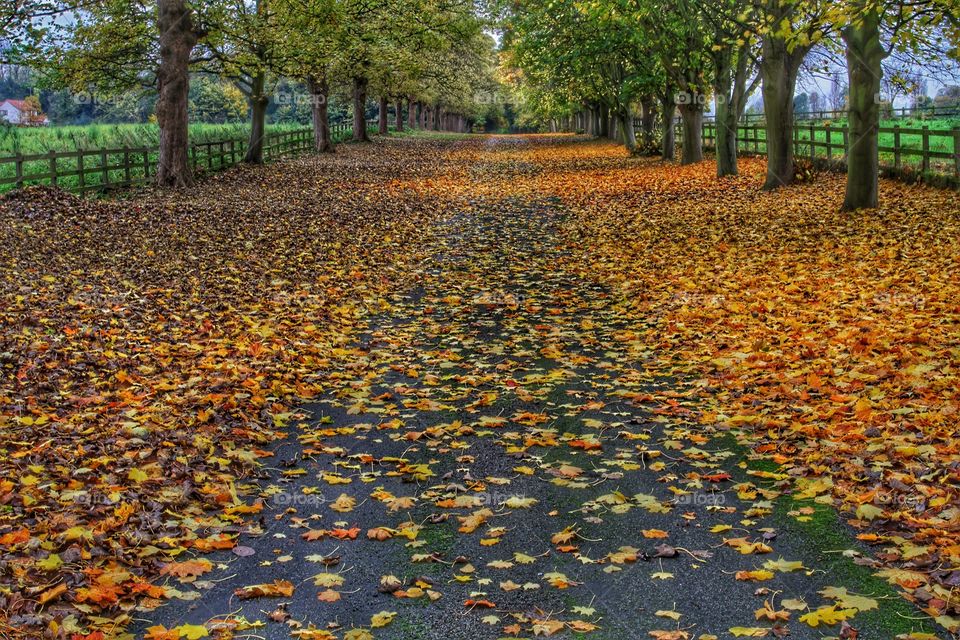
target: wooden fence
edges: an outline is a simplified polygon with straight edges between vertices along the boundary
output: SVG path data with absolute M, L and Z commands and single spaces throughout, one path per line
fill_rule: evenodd
M 148 184 L 155 178 L 159 152 L 158 147 L 124 147 L 90 150 L 56 151 L 40 154 L 0 157 L 0 191 L 40 184 L 60 187 L 77 193 L 102 192 Z M 191 143 L 189 154 L 191 165 L 195 173 L 201 174 L 216 172 L 239 164 L 246 154 L 248 142 L 245 138 Z M 312 129 L 299 129 L 290 131 L 267 133 L 264 139 L 264 161 L 270 162 L 286 156 L 309 152 L 314 146 Z M 352 134 L 352 124 L 335 124 L 330 126 L 333 140 L 338 141 Z
M 960 118 L 960 106 L 932 106 L 897 108 L 880 105 L 880 117 L 884 120 L 906 119 L 917 120 L 925 120 L 951 118 Z M 816 110 L 795 112 L 794 117 L 796 122 L 822 122 L 832 120 L 846 121 L 848 114 L 848 110 Z M 744 124 L 762 124 L 765 120 L 765 115 L 761 113 L 748 113 L 743 114 L 740 121 Z M 706 121 L 713 121 L 713 116 L 705 116 Z
M 922 173 L 935 174 L 960 179 L 960 128 L 946 129 L 932 129 L 927 126 L 917 128 L 895 126 L 879 128 L 879 150 L 881 167 L 898 175 Z M 820 124 L 811 122 L 795 124 L 793 137 L 795 157 L 838 165 L 845 163 L 850 140 L 848 126 L 832 126 L 828 123 Z M 766 131 L 763 125 L 743 124 L 737 128 L 738 151 L 750 154 L 766 154 Z M 716 123 L 705 123 L 703 127 L 703 143 L 706 148 L 714 148 L 716 144 Z

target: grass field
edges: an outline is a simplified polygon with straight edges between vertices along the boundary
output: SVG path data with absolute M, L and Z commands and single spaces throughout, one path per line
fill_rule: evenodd
M 0 156 L 25 155 L 43 153 L 51 151 L 71 151 L 79 149 L 98 149 L 103 148 L 157 146 L 159 141 L 159 127 L 155 124 L 97 124 L 99 125 L 30 128 L 5 126 L 0 127 Z M 201 124 L 190 125 L 191 141 L 198 142 L 229 139 L 243 139 L 248 135 L 249 125 L 245 123 L 219 124 Z M 306 125 L 281 124 L 268 126 L 268 131 L 273 132 L 301 129 Z
M 896 163 L 895 147 L 900 150 L 900 168 L 915 171 L 922 169 L 923 137 L 921 129 L 927 128 L 928 149 L 930 174 L 953 175 L 956 165 L 953 155 L 955 151 L 956 132 L 960 127 L 960 118 L 946 118 L 925 120 L 916 118 L 882 120 L 879 141 L 881 166 L 894 167 Z M 839 162 L 844 156 L 844 130 L 847 126 L 847 120 L 833 120 L 797 122 L 795 126 L 799 143 L 796 155 L 809 158 L 811 154 L 810 145 L 803 142 L 813 140 L 813 155 L 820 159 L 831 158 Z M 766 153 L 765 134 L 763 122 L 752 122 L 738 130 L 739 148 L 743 151 Z M 900 133 L 898 146 L 894 130 L 895 126 L 908 133 Z M 707 133 L 707 147 L 713 147 L 712 134 Z M 831 147 L 828 152 L 828 141 Z
M 0 127 L 0 192 L 14 189 L 18 181 L 25 185 L 50 184 L 51 160 L 45 155 L 54 152 L 61 154 L 80 150 L 89 151 L 82 166 L 76 156 L 59 157 L 56 164 L 58 175 L 57 186 L 72 191 L 104 191 L 143 182 L 147 169 L 156 165 L 159 145 L 159 128 L 150 124 L 128 124 L 35 128 Z M 198 172 L 209 173 L 232 166 L 242 159 L 249 134 L 248 124 L 195 124 L 190 127 L 191 142 L 197 146 L 190 154 Z M 303 125 L 268 125 L 265 155 L 266 160 L 294 151 L 289 139 L 295 136 L 302 139 Z M 351 135 L 351 127 L 337 125 L 331 134 L 336 143 Z M 17 173 L 16 156 L 28 156 L 26 160 L 20 163 L 22 175 Z M 203 146 L 207 143 L 232 142 L 226 145 Z M 128 158 L 132 166 L 130 170 L 125 169 Z M 281 139 L 276 134 L 292 134 Z M 98 150 L 110 150 L 101 155 Z M 132 150 L 128 156 L 124 148 Z M 84 174 L 81 182 L 81 168 Z

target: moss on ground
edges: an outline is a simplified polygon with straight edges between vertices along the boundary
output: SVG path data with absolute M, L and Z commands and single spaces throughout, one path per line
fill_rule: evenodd
M 855 563 L 853 558 L 842 551 L 852 550 L 865 555 L 869 550 L 855 538 L 855 534 L 832 506 L 818 503 L 810 499 L 798 500 L 783 494 L 774 501 L 773 522 L 779 530 L 789 531 L 798 538 L 805 540 L 822 553 L 821 563 L 812 569 L 825 572 L 838 587 L 846 587 L 849 591 L 876 599 L 880 606 L 876 609 L 859 613 L 849 621 L 867 637 L 891 638 L 912 632 L 940 634 L 944 633 L 932 620 L 920 618 L 917 610 L 889 583 L 875 574 L 871 568 Z M 773 460 L 752 453 L 731 433 L 712 439 L 710 449 L 726 448 L 735 452 L 740 459 L 746 462 L 747 470 L 781 473 L 783 468 Z M 730 472 L 742 480 L 755 480 L 739 468 Z M 806 507 L 813 510 L 801 519 L 791 514 Z

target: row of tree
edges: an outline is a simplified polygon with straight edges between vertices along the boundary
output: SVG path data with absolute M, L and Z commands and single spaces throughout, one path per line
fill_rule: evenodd
M 200 72 L 231 81 L 247 102 L 251 129 L 246 161 L 262 162 L 267 109 L 281 84 L 295 78 L 307 88 L 317 152 L 333 151 L 329 108 L 332 92 L 346 85 L 353 102 L 353 136 L 356 141 L 368 141 L 366 114 L 368 97 L 378 100 L 383 130 L 390 106 L 397 115 L 397 126 L 403 127 L 404 104 L 410 125 L 465 129 L 482 108 L 475 97 L 491 90 L 495 68 L 494 43 L 470 0 L 204 0 L 5 0 L 0 3 L 0 39 L 5 45 L 5 58 L 40 70 L 48 83 L 97 96 L 116 96 L 141 86 L 155 93 L 155 115 L 160 128 L 159 184 L 180 187 L 192 183 L 188 151 L 188 110 L 191 78 Z
M 679 112 L 682 132 L 681 162 L 691 163 L 703 160 L 701 129 L 705 110 L 714 103 L 717 126 L 717 172 L 720 177 L 737 174 L 737 125 L 755 88 L 761 87 L 765 118 L 768 162 L 764 189 L 775 189 L 793 182 L 794 97 L 800 68 L 811 51 L 819 49 L 845 58 L 848 80 L 848 174 L 845 210 L 878 206 L 878 135 L 884 60 L 894 53 L 920 58 L 934 54 L 958 57 L 960 6 L 955 0 L 589 0 L 516 0 L 504 14 L 505 42 L 518 100 L 534 115 L 557 126 L 568 126 L 578 116 L 588 132 L 619 137 L 631 151 L 659 147 L 664 158 L 673 159 L 675 149 L 674 114 Z M 638 106 L 642 127 L 639 143 L 633 128 L 633 112 Z M 654 139 L 659 119 L 659 141 Z

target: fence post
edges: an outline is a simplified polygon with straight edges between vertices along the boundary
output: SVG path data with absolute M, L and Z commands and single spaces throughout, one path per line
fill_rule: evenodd
M 832 164 L 832 137 L 831 126 L 829 122 L 824 125 L 825 129 L 826 153 L 828 164 Z
M 894 124 L 894 159 L 895 169 L 898 173 L 901 168 L 901 129 L 899 124 Z
M 929 127 L 925 124 L 922 128 L 922 170 L 925 172 L 929 171 L 930 166 L 929 147 Z
M 23 158 L 22 154 L 17 154 L 15 162 L 16 182 L 16 188 L 21 188 L 24 186 L 23 177 Z
M 849 130 L 848 126 L 842 126 L 843 140 L 843 144 L 844 154 L 843 159 L 845 163 L 848 157 L 849 147 Z
M 816 157 L 815 136 L 815 125 L 812 120 L 809 126 L 810 143 L 809 147 L 811 163 L 815 162 Z
M 953 144 L 954 166 L 956 176 L 960 178 L 960 127 L 954 127 L 952 131 L 953 135 Z
M 102 150 L 100 156 L 101 162 L 102 182 L 101 186 L 105 189 L 109 187 L 109 174 L 108 165 L 109 167 L 108 156 L 106 150 Z
M 82 195 L 85 191 L 85 181 L 84 158 L 84 153 L 83 149 L 79 149 L 77 159 L 77 166 L 79 187 L 79 191 Z
M 58 186 L 57 159 L 56 151 L 52 150 L 49 153 L 49 165 L 51 184 L 54 188 Z
M 143 157 L 144 179 L 144 184 L 148 184 L 150 180 L 150 150 L 146 146 L 143 150 Z
M 124 185 L 128 188 L 131 184 L 131 173 L 130 160 L 129 149 L 128 145 L 124 144 L 123 151 L 124 179 Z

